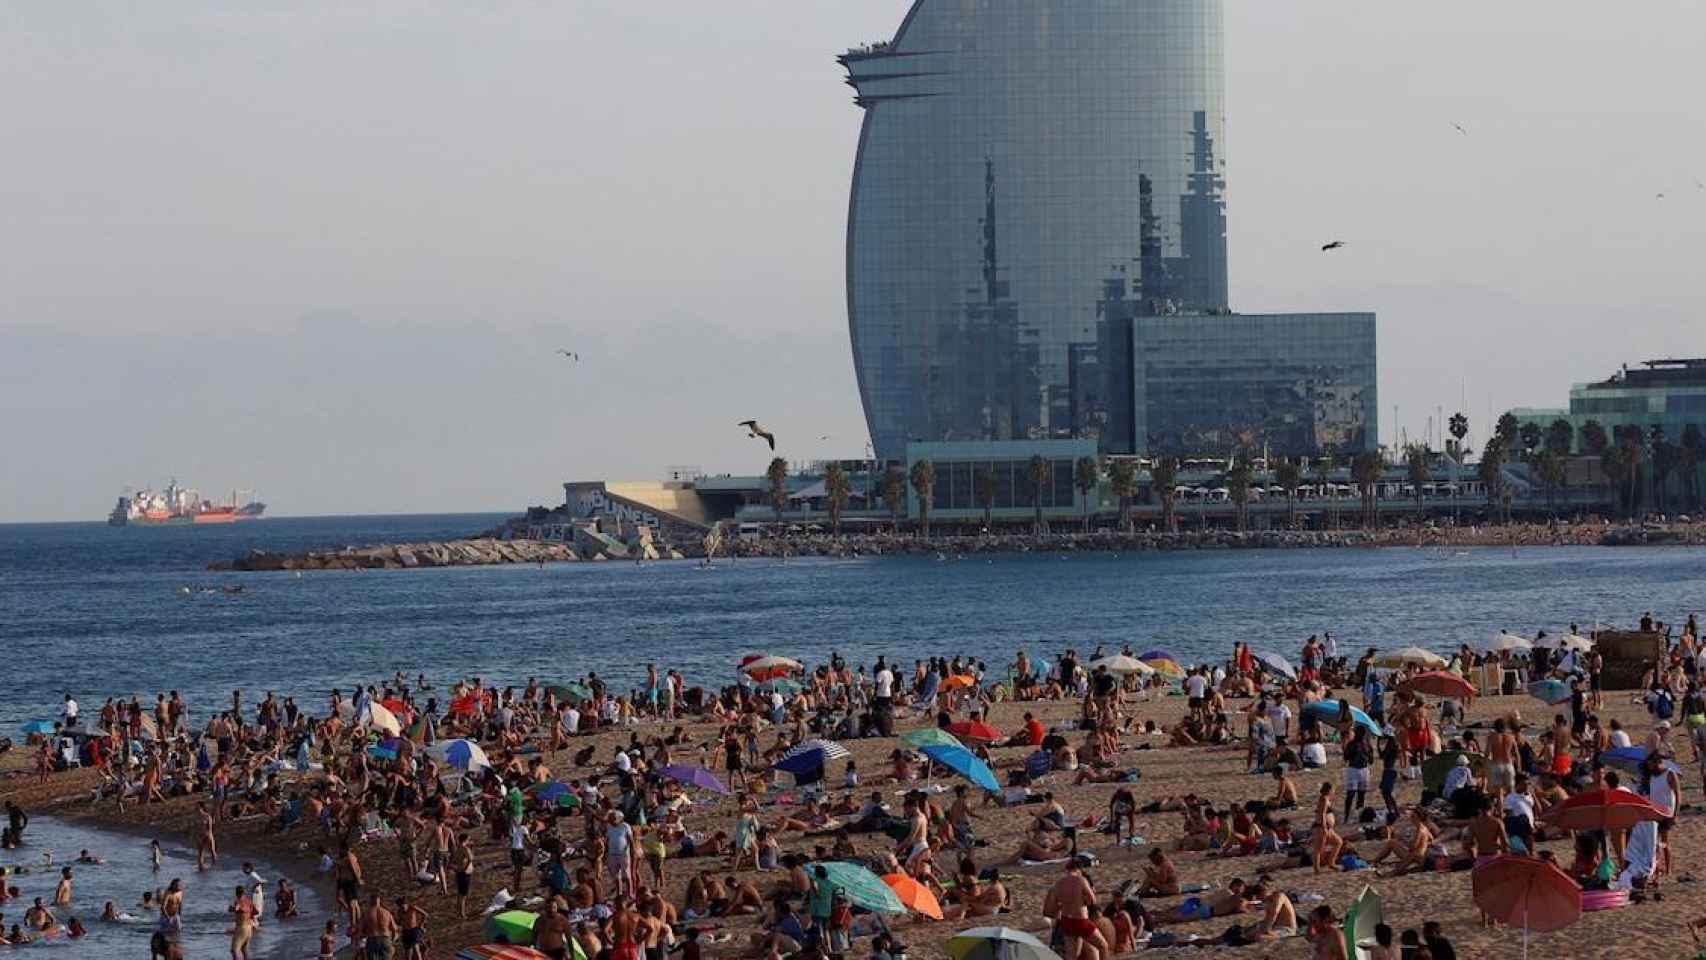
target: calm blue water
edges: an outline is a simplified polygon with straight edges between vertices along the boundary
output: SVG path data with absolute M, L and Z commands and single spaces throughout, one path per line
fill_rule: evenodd
M 149 938 L 159 915 L 139 908 L 142 892 L 162 890 L 172 879 L 182 880 L 185 893 L 184 926 L 181 941 L 189 958 L 228 956 L 230 918 L 227 912 L 236 885 L 244 882 L 241 858 L 223 857 L 215 868 L 198 873 L 179 836 L 159 837 L 167 853 L 160 871 L 154 872 L 145 837 L 102 831 L 45 817 L 34 817 L 25 832 L 26 846 L 0 855 L 0 865 L 29 867 L 30 873 L 5 878 L 19 889 L 23 899 L 5 905 L 6 924 L 20 922 L 35 896 L 51 905 L 61 865 L 73 869 L 73 901 L 69 907 L 49 907 L 62 924 L 74 917 L 83 922 L 89 936 L 74 942 L 63 936 L 27 947 L 21 956 L 63 955 L 91 960 L 131 960 L 148 955 Z M 280 920 L 271 916 L 278 875 L 269 865 L 257 864 L 257 872 L 266 883 L 264 905 L 268 913 L 250 951 L 255 960 L 294 960 L 311 954 L 330 904 L 305 885 L 298 888 L 299 919 Z M 99 921 L 105 903 L 111 901 L 121 915 L 127 913 L 136 919 L 119 923 Z M 72 863 L 84 849 L 105 864 Z
M 618 681 L 638 681 L 648 660 L 685 669 L 693 682 L 726 682 L 739 655 L 760 648 L 820 660 L 834 647 L 856 664 L 882 653 L 906 660 L 929 653 L 968 653 L 1005 664 L 1020 646 L 1045 654 L 1069 646 L 1165 643 L 1186 657 L 1222 657 L 1236 638 L 1293 652 L 1306 635 L 1330 628 L 1345 648 L 1413 644 L 1442 649 L 1486 639 L 1499 629 L 1557 631 L 1572 621 L 1633 623 L 1646 609 L 1672 622 L 1706 608 L 1706 550 L 1680 548 L 1258 551 L 1058 556 L 1021 555 L 943 562 L 927 559 L 744 561 L 703 572 L 689 562 L 636 566 L 622 563 L 372 572 L 210 574 L 203 567 L 255 547 L 283 550 L 465 535 L 492 526 L 493 516 L 272 519 L 222 528 L 111 528 L 98 524 L 0 526 L 0 645 L 7 695 L 0 698 L 0 731 L 13 732 L 24 719 L 52 715 L 67 688 L 91 711 L 107 696 L 181 689 L 197 716 L 241 687 L 249 704 L 269 689 L 320 710 L 329 688 L 404 672 L 425 672 L 439 684 L 474 673 L 497 683 L 576 676 L 591 668 Z M 242 583 L 243 594 L 182 595 L 181 586 Z

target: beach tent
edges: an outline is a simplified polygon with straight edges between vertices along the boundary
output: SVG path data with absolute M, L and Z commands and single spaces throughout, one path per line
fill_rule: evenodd
M 946 945 L 946 951 L 951 960 L 1062 960 L 1059 956 L 1036 937 L 1024 931 L 1005 927 L 980 927 L 964 930 L 950 938 Z
M 1368 960 L 1372 953 L 1371 948 L 1374 944 L 1375 927 L 1384 921 L 1382 899 L 1372 886 L 1365 885 L 1357 897 L 1345 911 L 1342 929 L 1345 940 L 1347 956 L 1355 960 Z
M 533 930 L 539 918 L 539 914 L 522 910 L 509 910 L 494 914 L 486 920 L 483 930 L 485 936 L 492 940 L 524 945 L 532 945 L 534 937 Z

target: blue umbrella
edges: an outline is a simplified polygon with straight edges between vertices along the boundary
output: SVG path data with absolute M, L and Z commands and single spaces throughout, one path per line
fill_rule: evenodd
M 1323 700 L 1310 702 L 1303 708 L 1303 713 L 1319 722 L 1332 724 L 1337 722 L 1340 710 L 1339 702 L 1335 700 Z M 1350 705 L 1350 713 L 1354 723 L 1367 729 L 1375 736 L 1381 735 L 1381 727 L 1361 709 Z
M 51 735 L 55 729 L 55 725 L 52 721 L 37 719 L 28 721 L 22 725 L 24 735 Z
M 1630 746 L 1632 747 L 1614 748 L 1601 752 L 1599 758 L 1603 765 L 1612 767 L 1638 776 L 1649 752 L 1645 746 Z M 1681 774 L 1681 768 L 1671 760 L 1664 760 L 1665 769 Z
M 1182 661 L 1170 651 L 1164 648 L 1152 648 L 1137 656 L 1137 659 L 1144 661 L 1159 659 L 1170 660 L 1176 663 L 1182 663 Z
M 996 792 L 1001 789 L 999 782 L 986 764 L 967 748 L 941 745 L 933 745 L 922 748 L 922 752 L 933 761 L 940 763 L 965 777 L 974 784 L 987 791 Z
M 1527 688 L 1530 695 L 1550 705 L 1556 705 L 1569 701 L 1571 697 L 1571 689 L 1569 684 L 1559 680 L 1548 679 L 1529 683 Z
M 1279 653 L 1269 650 L 1253 652 L 1253 657 L 1271 671 L 1287 679 L 1295 680 L 1297 675 L 1294 669 L 1287 659 Z

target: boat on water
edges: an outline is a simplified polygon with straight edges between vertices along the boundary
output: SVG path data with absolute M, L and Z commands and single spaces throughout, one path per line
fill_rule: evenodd
M 206 499 L 195 489 L 179 487 L 174 480 L 160 490 L 147 489 L 120 497 L 107 518 L 110 526 L 143 525 L 219 524 L 259 519 L 267 506 L 251 496 L 241 502 L 237 491 L 233 491 L 228 504 L 219 504 Z

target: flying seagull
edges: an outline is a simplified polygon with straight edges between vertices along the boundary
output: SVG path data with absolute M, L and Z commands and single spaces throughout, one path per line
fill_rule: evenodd
M 557 349 L 556 353 L 564 356 L 574 362 L 579 362 L 580 358 L 578 353 L 569 351 L 565 349 Z
M 1458 123 L 1452 121 L 1452 125 L 1460 134 L 1467 135 L 1468 133 L 1465 127 Z
M 1334 240 L 1325 244 L 1321 248 L 1322 252 L 1330 251 L 1344 247 L 1347 244 L 1343 241 Z
M 1656 199 L 1661 199 L 1659 200 L 1665 199 L 1665 194 L 1661 192 L 1656 194 Z
M 761 438 L 767 441 L 771 450 L 775 450 L 775 439 L 774 434 L 764 429 L 756 420 L 739 421 L 739 426 L 746 427 L 749 431 L 749 438 Z

